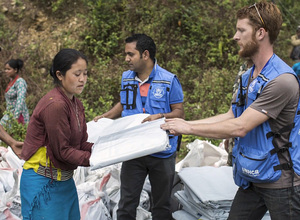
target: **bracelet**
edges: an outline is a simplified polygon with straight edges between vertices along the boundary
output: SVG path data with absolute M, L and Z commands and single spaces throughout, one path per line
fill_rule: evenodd
M 161 118 L 165 117 L 163 113 L 160 113 Z

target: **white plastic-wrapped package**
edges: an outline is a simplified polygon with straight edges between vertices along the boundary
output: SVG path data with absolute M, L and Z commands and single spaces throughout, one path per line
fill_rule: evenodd
M 138 114 L 113 120 L 105 118 L 98 120 L 98 122 L 90 122 L 87 124 L 89 137 L 88 141 L 94 142 L 90 159 L 91 170 L 98 169 L 110 165 L 151 154 L 166 150 L 169 146 L 169 139 L 167 133 L 159 127 L 165 122 L 163 118 L 149 122 L 141 123 L 143 119 L 149 115 L 147 114 Z
M 10 147 L 6 148 L 4 147 L 0 147 L 0 220 L 21 220 L 21 206 L 19 188 L 19 184 L 22 166 L 23 162 L 16 156 Z
M 136 114 L 134 115 L 129 116 L 122 118 L 121 118 L 114 120 L 107 118 L 102 118 L 97 121 L 98 122 L 92 121 L 88 122 L 87 125 L 88 141 L 94 143 L 97 141 L 100 136 L 105 136 L 111 134 L 140 125 L 143 120 L 144 119 L 150 115 L 148 114 Z
M 204 166 L 202 167 L 188 167 L 181 170 L 178 175 L 184 183 L 187 186 L 191 189 L 202 202 L 214 201 L 218 201 L 233 200 L 238 187 L 234 184 L 232 171 L 232 167 L 226 166 L 222 166 L 217 168 L 210 166 Z

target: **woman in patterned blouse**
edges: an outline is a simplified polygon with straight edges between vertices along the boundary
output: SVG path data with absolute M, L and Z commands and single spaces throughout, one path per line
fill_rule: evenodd
M 13 115 L 18 121 L 20 123 L 24 124 L 29 122 L 29 115 L 28 108 L 27 108 L 25 100 L 26 100 L 27 84 L 25 80 L 19 76 L 19 73 L 23 66 L 23 61 L 20 59 L 11 59 L 5 63 L 5 73 L 8 78 L 10 78 L 10 81 L 5 91 L 6 107 L 6 111 L 10 111 Z M 0 123 L 1 125 L 5 125 L 8 121 L 9 119 L 9 115 L 5 114 L 1 119 Z

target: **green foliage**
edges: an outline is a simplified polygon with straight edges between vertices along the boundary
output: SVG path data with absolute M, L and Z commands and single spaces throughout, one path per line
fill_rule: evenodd
M 65 0 L 58 0 L 52 3 L 52 11 L 54 12 L 58 11 L 61 7 L 63 5 L 68 1 Z
M 7 123 L 3 126 L 6 132 L 11 135 L 14 139 L 20 141 L 24 141 L 26 135 L 27 129 L 27 124 L 24 125 L 19 123 L 17 119 L 16 118 L 15 119 L 13 115 L 10 111 L 6 111 L 3 113 L 8 115 L 8 119 Z
M 85 41 L 90 53 L 97 57 L 107 59 L 115 54 L 119 50 L 120 40 L 120 35 L 122 24 L 123 6 L 122 1 L 102 0 L 98 0 L 94 1 L 87 1 L 91 11 L 88 18 L 88 24 L 92 27 L 84 33 L 85 37 Z
M 87 122 L 91 120 L 97 115 L 104 113 L 119 101 L 120 80 L 122 72 L 128 69 L 124 64 L 124 39 L 133 33 L 144 33 L 150 35 L 157 44 L 157 58 L 159 65 L 177 75 L 182 85 L 185 97 L 184 102 L 185 115 L 187 120 L 194 120 L 207 117 L 226 112 L 229 108 L 233 83 L 239 67 L 242 62 L 238 56 L 238 47 L 234 39 L 236 21 L 235 13 L 239 8 L 253 4 L 253 0 L 213 0 L 209 1 L 189 0 L 146 0 L 142 1 L 122 0 L 56 0 L 52 1 L 26 0 L 18 0 L 16 6 L 17 12 L 21 12 L 16 18 L 11 15 L 0 13 L 0 45 L 5 47 L 11 54 L 0 54 L 4 57 L 2 61 L 16 54 L 24 59 L 26 66 L 24 77 L 28 85 L 27 105 L 31 113 L 41 97 L 52 88 L 52 80 L 47 73 L 54 55 L 60 48 L 71 47 L 82 51 L 89 57 L 89 76 L 87 85 L 80 98 L 84 104 Z M 7 25 L 7 19 L 17 20 L 20 25 L 31 19 L 24 19 L 26 14 L 21 7 L 29 2 L 48 17 L 48 21 L 55 20 L 55 24 L 72 21 L 76 17 L 76 22 L 82 24 L 74 28 L 68 25 L 57 32 L 53 32 L 48 38 L 54 42 L 44 47 L 34 41 L 26 44 L 26 46 L 17 46 L 18 36 L 18 31 Z M 284 24 L 275 46 L 275 52 L 291 65 L 293 61 L 289 60 L 290 44 L 290 36 L 295 33 L 296 26 L 300 24 L 300 4 L 295 0 L 276 1 L 283 14 Z M 7 84 L 7 79 L 0 75 L 1 93 L 0 113 L 5 110 L 4 89 Z M 191 136 L 183 136 L 183 142 L 188 143 L 199 137 Z M 221 140 L 212 140 L 215 145 Z
M 3 28 L 5 28 L 4 23 L 5 19 L 4 14 L 0 13 L 0 34 L 1 38 L 8 34 L 6 30 Z
M 283 1 L 279 0 L 281 1 L 276 1 L 282 13 L 284 21 L 283 27 L 289 30 L 293 33 L 297 32 L 296 31 L 296 28 L 299 24 L 300 26 L 300 19 L 299 21 L 300 15 L 300 6 L 299 1 L 295 0 L 287 0 Z
M 226 70 L 225 68 L 220 70 L 216 68 L 212 68 L 203 72 L 202 78 L 198 77 L 191 81 L 189 89 L 185 91 L 185 95 L 187 96 L 185 100 L 185 109 L 186 119 L 191 120 L 210 117 L 217 114 L 224 113 L 228 111 L 232 95 L 232 89 L 233 81 L 237 73 Z

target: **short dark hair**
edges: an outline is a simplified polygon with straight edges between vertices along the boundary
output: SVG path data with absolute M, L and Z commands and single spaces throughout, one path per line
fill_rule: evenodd
M 141 56 L 145 50 L 148 50 L 149 51 L 150 57 L 153 61 L 155 60 L 156 50 L 156 46 L 152 38 L 150 37 L 145 34 L 133 34 L 133 35 L 125 39 L 125 43 L 129 43 L 136 42 L 136 48 L 139 52 Z
M 11 59 L 5 63 L 5 65 L 8 64 L 11 68 L 16 69 L 17 69 L 17 71 L 18 73 L 20 69 L 21 70 L 24 64 L 23 60 L 19 59 Z
M 76 61 L 80 58 L 84 59 L 86 62 L 87 64 L 88 62 L 87 57 L 82 53 L 81 52 L 74 49 L 70 49 L 66 48 L 68 49 L 63 49 L 59 51 L 56 55 L 53 60 L 52 65 L 50 69 L 50 75 L 53 77 L 54 81 L 55 84 L 59 84 L 60 82 L 56 75 L 56 72 L 59 70 L 64 77 L 66 73 L 69 69 L 71 69 L 72 64 L 76 63 Z

